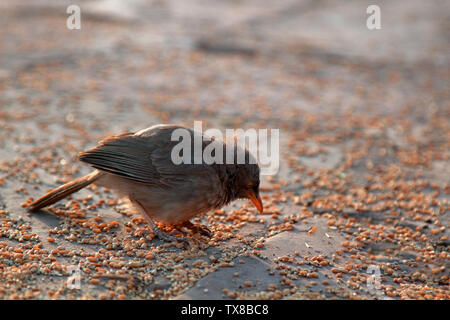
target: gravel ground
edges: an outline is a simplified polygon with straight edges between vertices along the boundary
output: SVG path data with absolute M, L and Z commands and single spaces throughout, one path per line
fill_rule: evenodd
M 374 1 L 261 1 L 176 0 L 130 1 L 77 1 L 82 11 L 82 30 L 67 30 L 65 8 L 74 1 L 30 1 L 1 1 L 0 13 L 0 299 L 415 299 L 449 299 L 449 204 L 450 192 L 449 15 L 448 1 L 377 1 L 382 11 L 382 30 L 369 31 L 366 27 L 366 7 Z M 193 222 L 207 225 L 213 233 L 211 240 L 195 234 L 188 249 L 177 243 L 165 243 L 141 232 L 146 226 L 140 217 L 106 189 L 91 186 L 47 210 L 32 214 L 25 212 L 26 204 L 50 189 L 91 171 L 76 160 L 77 154 L 108 135 L 142 129 L 158 123 L 180 123 L 192 127 L 194 120 L 202 120 L 204 128 L 280 128 L 280 173 L 262 180 L 265 213 L 261 216 L 247 201 L 238 201 L 218 211 L 195 218 Z

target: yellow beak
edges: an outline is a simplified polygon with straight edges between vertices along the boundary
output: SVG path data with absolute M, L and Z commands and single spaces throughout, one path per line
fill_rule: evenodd
M 259 212 L 260 213 L 262 214 L 263 212 L 263 206 L 262 201 L 259 195 L 256 195 L 254 191 L 253 190 L 249 190 L 245 193 L 247 193 L 247 196 L 252 202 Z

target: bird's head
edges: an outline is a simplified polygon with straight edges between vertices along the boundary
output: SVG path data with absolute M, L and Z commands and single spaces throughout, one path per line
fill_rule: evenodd
M 239 199 L 240 198 L 249 199 L 254 205 L 260 213 L 263 213 L 263 206 L 261 198 L 259 194 L 260 176 L 260 170 L 258 164 L 240 164 L 242 165 L 237 165 L 237 169 L 235 174 L 234 181 L 233 186 L 234 184 L 235 197 Z

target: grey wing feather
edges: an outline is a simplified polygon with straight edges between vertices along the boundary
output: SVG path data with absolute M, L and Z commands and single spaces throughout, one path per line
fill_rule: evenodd
M 164 186 L 168 187 L 183 181 L 189 181 L 196 176 L 205 176 L 207 172 L 215 173 L 212 166 L 201 164 L 196 165 L 186 164 L 175 165 L 171 159 L 171 149 L 179 142 L 171 140 L 170 136 L 173 130 L 180 128 L 179 126 L 165 125 L 160 125 L 143 130 L 135 134 L 129 133 L 111 137 L 104 140 L 100 141 L 99 145 L 80 154 L 79 159 L 89 164 L 97 169 L 121 176 L 142 183 L 159 187 Z M 192 134 L 193 130 L 189 130 Z
M 89 164 L 95 168 L 127 178 L 135 181 L 147 184 L 159 184 L 159 174 L 151 162 L 150 156 L 153 149 L 145 140 L 130 133 L 111 137 L 100 142 L 99 145 L 80 154 L 79 157 L 80 160 Z

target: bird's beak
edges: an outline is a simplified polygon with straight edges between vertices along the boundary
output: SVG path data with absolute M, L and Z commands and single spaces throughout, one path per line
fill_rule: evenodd
M 263 212 L 263 206 L 262 201 L 260 197 L 256 192 L 252 190 L 248 190 L 247 193 L 246 191 L 248 199 L 250 199 L 259 212 L 260 213 L 262 214 Z

